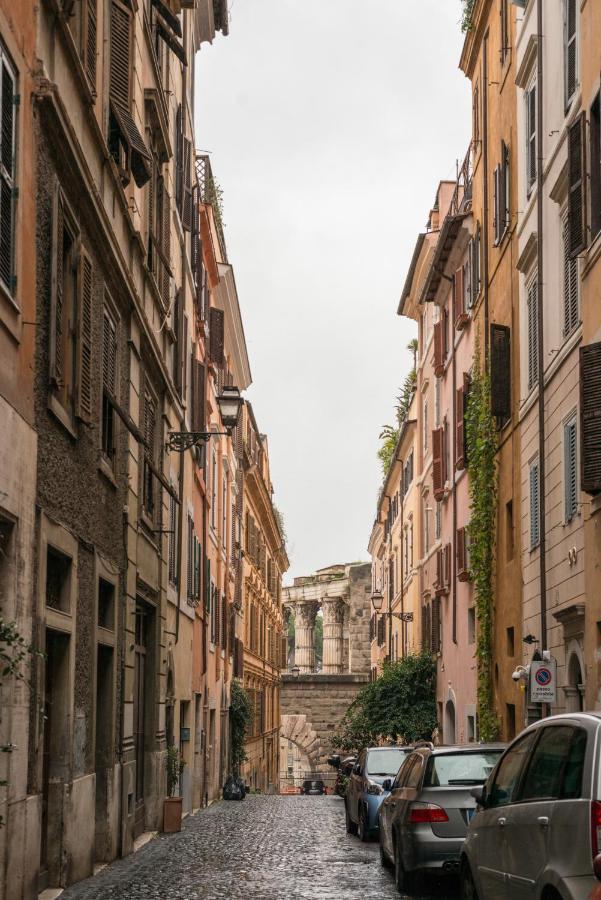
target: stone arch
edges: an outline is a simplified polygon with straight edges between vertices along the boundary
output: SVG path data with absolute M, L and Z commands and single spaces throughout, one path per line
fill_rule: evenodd
M 317 767 L 321 752 L 321 742 L 311 723 L 307 721 L 307 716 L 302 714 L 294 715 L 282 715 L 280 734 L 281 739 L 290 741 L 296 744 L 306 755 L 310 763 L 313 770 Z
M 581 645 L 577 640 L 572 640 L 569 644 L 567 650 L 566 684 L 564 690 L 566 697 L 566 707 L 568 712 L 576 712 L 584 710 L 584 690 L 585 668 Z

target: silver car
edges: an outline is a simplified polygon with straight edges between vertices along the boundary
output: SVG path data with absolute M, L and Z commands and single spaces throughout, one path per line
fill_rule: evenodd
M 421 747 L 410 754 L 397 774 L 390 793 L 383 801 L 379 813 L 380 856 L 383 866 L 394 866 L 396 884 L 399 891 L 411 892 L 415 886 L 416 874 L 425 871 L 458 871 L 460 854 L 471 815 L 475 812 L 476 804 L 470 792 L 473 786 L 484 783 L 494 768 L 504 748 L 501 744 L 471 744 L 463 746 Z
M 510 745 L 484 787 L 473 791 L 480 806 L 471 822 L 461 858 L 462 896 L 468 900 L 587 900 L 597 883 L 593 871 L 593 862 L 601 848 L 601 713 L 575 713 L 546 718 L 529 727 Z

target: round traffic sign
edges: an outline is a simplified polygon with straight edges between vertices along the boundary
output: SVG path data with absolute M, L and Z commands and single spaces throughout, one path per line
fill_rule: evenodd
M 552 673 L 550 669 L 544 667 L 540 667 L 536 672 L 535 677 L 537 684 L 541 686 L 547 686 L 551 683 L 552 679 Z

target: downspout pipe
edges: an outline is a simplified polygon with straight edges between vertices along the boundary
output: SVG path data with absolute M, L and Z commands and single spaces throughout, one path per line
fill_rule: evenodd
M 488 365 L 489 345 L 489 174 L 488 121 L 488 93 L 489 85 L 488 62 L 488 44 L 489 38 L 487 33 L 484 38 L 483 69 L 482 77 L 483 83 L 482 99 L 483 107 L 483 126 L 482 145 L 484 176 L 483 181 L 483 221 L 482 225 L 483 243 L 483 288 L 484 296 L 483 300 L 484 312 L 484 345 L 485 365 Z

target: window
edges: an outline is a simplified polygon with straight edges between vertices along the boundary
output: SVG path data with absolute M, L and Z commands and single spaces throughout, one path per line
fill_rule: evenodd
M 429 517 L 429 513 L 430 509 L 428 506 L 428 495 L 424 496 L 422 501 L 423 505 L 423 512 L 424 534 L 424 552 L 427 553 L 430 547 L 430 538 Z
M 115 320 L 105 307 L 103 318 L 102 371 L 103 384 L 102 407 L 102 424 L 101 445 L 103 454 L 112 464 L 115 454 L 115 414 L 113 405 L 117 392 L 117 333 Z
M 586 732 L 566 726 L 545 727 L 532 754 L 519 796 L 519 801 L 566 798 L 575 799 L 580 796 L 586 739 Z
M 601 492 L 601 419 L 599 415 L 599 397 L 601 393 L 601 342 L 580 347 L 580 379 L 582 404 L 581 409 L 581 437 L 582 443 L 581 472 L 581 486 L 583 490 L 591 494 L 597 494 Z
M 186 584 L 188 601 L 194 597 L 195 581 L 195 548 L 194 522 L 192 517 L 188 514 L 187 521 L 187 575 Z
M 71 7 L 71 11 L 68 23 L 78 50 L 83 68 L 87 77 L 90 89 L 95 92 L 96 84 L 97 38 L 97 5 L 96 0 L 82 0 L 84 1 Z
M 475 643 L 476 637 L 476 612 L 475 607 L 469 607 L 468 610 L 468 643 L 471 645 Z
M 501 20 L 501 49 L 500 53 L 502 66 L 504 64 L 510 48 L 509 45 L 509 0 L 501 0 L 500 16 Z
M 409 527 L 409 554 L 410 568 L 413 569 L 414 559 L 414 551 L 413 528 L 413 522 L 411 519 Z
M 157 434 L 156 424 L 157 418 L 157 401 L 146 387 L 143 398 L 143 434 L 145 439 L 143 473 L 143 490 L 142 494 L 143 510 L 150 520 L 154 521 L 156 509 L 157 491 L 154 474 Z
M 79 240 L 75 224 L 60 189 L 57 189 L 54 202 L 53 270 L 53 307 L 51 311 L 51 321 L 50 374 L 56 395 L 65 409 L 73 413 L 75 402 L 75 332 L 74 325 L 78 287 L 77 270 L 77 251 Z
M 565 89 L 565 106 L 567 110 L 575 94 L 578 82 L 578 54 L 577 31 L 577 0 L 564 0 L 564 67 Z
M 114 630 L 115 592 L 115 586 L 111 583 L 102 578 L 99 578 L 98 593 L 98 599 L 97 622 L 98 626 L 110 630 Z
M 563 221 L 563 267 L 564 281 L 563 286 L 564 314 L 563 333 L 565 338 L 571 334 L 579 324 L 579 296 L 578 259 L 570 255 L 569 238 L 569 224 L 567 214 Z
M 574 415 L 568 422 L 564 424 L 564 475 L 565 497 L 565 521 L 570 522 L 576 515 L 578 511 L 578 490 L 577 467 L 577 435 L 576 416 Z
M 530 489 L 530 548 L 531 550 L 537 547 L 540 541 L 540 508 L 539 485 L 539 466 L 537 461 L 530 465 L 529 475 Z
M 218 592 L 214 584 L 211 581 L 210 598 L 210 639 L 211 643 L 215 644 L 217 639 L 217 612 L 216 607 L 218 600 Z
M 227 515 L 228 511 L 227 498 L 227 476 L 224 471 L 222 479 L 222 505 L 221 509 L 222 515 L 222 524 L 221 541 L 224 548 L 225 549 L 227 541 Z
M 525 92 L 526 120 L 526 163 L 527 185 L 527 193 L 529 196 L 537 176 L 537 149 L 536 126 L 537 122 L 536 101 L 536 84 L 534 84 Z
M 211 526 L 214 531 L 216 529 L 217 515 L 217 458 L 215 450 L 212 456 L 211 481 Z
M 507 561 L 511 561 L 514 556 L 514 534 L 513 511 L 513 502 L 511 500 L 506 503 L 506 514 L 505 518 L 506 532 L 506 538 L 505 542 L 506 546 L 506 557 Z
M 474 146 L 480 142 L 480 107 L 479 84 L 477 83 L 474 88 L 473 95 L 473 105 L 472 109 L 473 117 L 472 127 L 473 133 L 473 140 Z
M 442 504 L 439 500 L 435 507 L 435 540 L 439 540 L 441 536 L 442 524 Z
M 16 203 L 17 194 L 15 181 L 16 167 L 16 142 L 18 90 L 16 72 L 6 53 L 4 47 L 0 42 L 0 107 L 2 119 L 2 127 L 0 131 L 0 282 L 12 296 L 17 288 L 14 273 Z
M 468 296 L 468 307 L 472 307 L 476 300 L 481 290 L 481 229 L 479 221 L 476 226 L 476 232 L 470 243 L 470 254 L 472 271 L 471 282 L 471 290 Z
M 48 544 L 46 560 L 46 587 L 45 596 L 46 606 L 52 609 L 67 613 L 70 611 L 70 602 L 71 558 Z
M 169 582 L 176 587 L 177 584 L 177 518 L 176 514 L 177 510 L 177 505 L 174 497 L 169 495 L 168 554 L 168 574 Z
M 424 780 L 424 787 L 452 787 L 456 785 L 464 785 L 469 782 L 474 783 L 483 782 L 488 778 L 499 758 L 502 750 L 489 750 L 485 751 L 474 751 L 458 753 L 440 753 L 429 757 Z
M 587 246 L 586 201 L 586 172 L 585 157 L 586 135 L 586 114 L 584 110 L 570 127 L 568 134 L 568 202 L 569 248 L 571 256 L 575 256 Z M 597 174 L 597 182 L 601 181 L 601 162 L 599 158 L 599 97 L 591 110 L 591 160 L 595 159 L 593 152 L 593 132 L 596 128 L 597 165 L 591 167 L 591 183 L 595 170 Z M 599 198 L 597 193 L 597 213 L 591 212 L 591 231 L 595 220 L 599 228 Z M 591 185 L 591 206 L 594 207 L 592 184 Z
M 515 631 L 513 626 L 506 628 L 506 648 L 507 656 L 510 658 L 514 657 L 515 653 Z
M 509 166 L 509 149 L 505 142 L 501 142 L 501 161 L 494 171 L 493 176 L 493 223 L 494 245 L 500 244 L 509 226 L 509 193 L 510 189 Z
M 531 390 L 538 382 L 539 352 L 538 317 L 538 284 L 535 277 L 527 287 L 527 321 L 528 341 L 527 345 L 528 361 L 528 390 Z
M 427 456 L 428 450 L 428 437 L 429 433 L 428 426 L 428 404 L 427 400 L 424 400 L 423 409 L 423 440 L 424 456 Z
M 601 230 L 601 95 L 597 94 L 590 110 L 590 162 L 591 166 L 590 179 L 590 191 L 591 213 L 590 217 L 591 241 L 595 238 Z M 586 170 L 583 164 L 582 169 L 583 176 Z M 580 200 L 584 208 L 584 199 Z M 582 128 L 586 127 L 583 122 Z
M 498 807 L 508 805 L 514 799 L 522 771 L 528 759 L 528 755 L 536 740 L 536 733 L 530 732 L 509 749 L 500 764 L 493 783 L 487 797 L 487 807 Z

